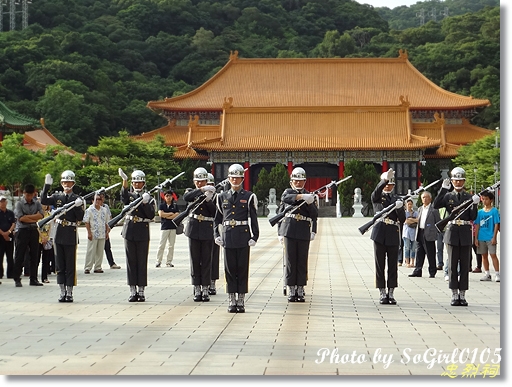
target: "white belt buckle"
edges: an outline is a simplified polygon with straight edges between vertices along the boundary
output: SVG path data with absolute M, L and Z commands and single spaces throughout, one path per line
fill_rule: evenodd
M 229 221 L 229 225 L 232 226 L 236 226 L 236 220 L 233 219 Z

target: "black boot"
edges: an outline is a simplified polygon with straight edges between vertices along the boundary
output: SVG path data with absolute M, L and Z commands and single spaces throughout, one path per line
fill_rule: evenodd
M 389 299 L 385 288 L 379 288 L 380 294 L 380 304 L 389 304 Z
M 244 302 L 245 294 L 243 293 L 238 293 L 238 297 L 236 309 L 237 309 L 237 313 L 245 313 L 245 307 Z
M 451 306 L 459 306 L 461 305 L 458 292 L 458 289 L 452 289 L 452 293 Z
M 193 299 L 195 302 L 199 302 L 202 301 L 201 286 L 199 285 L 194 285 L 194 295 Z
M 297 288 L 297 292 L 296 301 L 299 302 L 305 302 L 304 291 L 304 287 L 302 285 L 298 285 Z
M 65 302 L 72 303 L 73 301 L 73 286 L 66 286 L 66 293 Z
M 130 296 L 128 300 L 130 302 L 137 302 L 138 300 L 138 295 L 136 290 L 136 286 L 134 285 L 130 285 Z
M 58 300 L 60 302 L 66 302 L 66 289 L 65 284 L 59 284 L 60 289 L 61 291 L 60 296 Z
M 202 301 L 204 302 L 208 302 L 210 301 L 209 292 L 209 286 L 205 285 L 203 285 L 202 288 Z
M 229 299 L 229 303 L 228 310 L 229 313 L 236 313 L 237 311 L 236 302 L 236 298 L 235 293 L 229 293 L 228 295 Z
M 296 289 L 295 285 L 291 285 L 293 286 L 288 286 L 288 301 L 291 302 L 296 302 L 297 300 Z
M 389 304 L 396 305 L 397 302 L 394 297 L 394 288 L 389 288 L 388 291 L 388 300 Z

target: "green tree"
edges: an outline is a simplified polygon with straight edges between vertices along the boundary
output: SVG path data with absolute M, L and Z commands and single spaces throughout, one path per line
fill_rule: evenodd
M 39 154 L 29 150 L 23 146 L 23 134 L 6 135 L 0 146 L 0 164 L 2 167 L 2 172 L 0 175 L 0 185 L 5 186 L 13 195 L 18 188 L 22 189 L 25 184 L 33 184 L 37 187 L 41 185 L 42 181 L 42 177 L 38 173 L 41 159 Z
M 500 165 L 500 148 L 495 145 L 500 143 L 500 137 L 499 132 L 495 133 L 465 146 L 459 148 L 458 155 L 454 160 L 455 165 L 462 167 L 466 172 L 466 187 L 469 191 L 470 186 L 474 189 L 475 174 L 474 170 L 476 169 L 476 191 L 478 192 L 487 187 L 495 183 L 495 179 L 500 181 L 500 171 L 494 168 Z
M 354 39 L 347 33 L 341 35 L 337 30 L 326 32 L 324 39 L 312 52 L 312 55 L 316 57 L 327 58 L 340 57 L 344 57 L 355 52 L 356 46 Z
M 289 181 L 290 181 L 286 167 L 282 164 L 278 163 L 270 169 L 270 174 L 264 167 L 260 172 L 258 176 L 258 181 L 252 188 L 252 190 L 256 195 L 261 206 L 266 204 L 270 188 L 275 188 L 277 200 L 280 200 L 282 194 L 286 188 L 289 188 Z
M 352 215 L 353 208 L 352 210 L 354 192 L 355 188 L 361 188 L 362 200 L 364 206 L 362 211 L 368 215 L 373 213 L 373 208 L 371 202 L 371 194 L 375 188 L 376 184 L 379 182 L 380 178 L 372 164 L 367 164 L 358 160 L 350 160 L 345 163 L 345 176 L 352 176 L 352 178 L 339 185 L 338 190 L 343 211 L 343 215 Z

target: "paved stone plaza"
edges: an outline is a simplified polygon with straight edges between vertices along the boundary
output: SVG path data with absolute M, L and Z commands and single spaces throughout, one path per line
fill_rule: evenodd
M 362 237 L 357 229 L 370 218 L 320 218 L 317 239 L 311 243 L 306 303 L 288 303 L 283 293 L 282 248 L 266 218 L 260 218 L 261 237 L 251 252 L 250 291 L 246 298 L 246 314 L 228 314 L 222 274 L 218 284 L 218 293 L 208 302 L 193 302 L 188 253 L 188 239 L 183 235 L 178 236 L 175 251 L 174 268 L 155 268 L 155 260 L 160 224 L 152 223 L 146 303 L 128 303 L 129 289 L 127 285 L 123 241 L 118 226 L 111 232 L 115 260 L 123 269 L 110 270 L 104 258 L 104 273 L 85 275 L 83 271 L 87 241 L 85 228 L 81 227 L 77 261 L 78 285 L 74 291 L 75 303 L 57 303 L 59 290 L 54 274 L 44 287 L 28 286 L 28 277 L 23 278 L 23 288 L 15 288 L 13 280 L 4 278 L 0 287 L 0 375 L 11 375 L 433 375 L 442 380 L 450 378 L 490 378 L 500 373 L 499 365 L 493 364 L 500 347 L 500 283 L 479 281 L 483 274 L 470 274 L 469 307 L 450 307 L 451 294 L 441 272 L 434 278 L 408 278 L 411 269 L 399 267 L 399 287 L 395 293 L 398 305 L 379 305 L 379 291 L 374 286 L 373 245 L 368 233 Z

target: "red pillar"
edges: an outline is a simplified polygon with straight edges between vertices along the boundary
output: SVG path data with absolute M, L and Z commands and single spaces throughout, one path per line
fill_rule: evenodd
M 215 176 L 215 170 L 213 162 L 211 165 L 211 174 Z
M 244 165 L 244 169 L 248 169 L 245 171 L 244 178 L 244 188 L 245 190 L 249 190 L 250 188 L 250 178 L 249 180 L 250 172 L 250 166 L 249 162 L 245 162 Z
M 293 169 L 293 165 L 292 161 L 288 161 L 288 174 L 291 175 Z
M 382 172 L 384 172 L 388 171 L 389 167 L 388 169 L 388 164 L 387 160 L 383 160 L 382 165 Z
M 345 177 L 344 174 L 344 161 L 339 161 L 339 169 L 338 178 L 340 179 Z
M 417 167 L 418 165 L 418 170 L 417 177 L 418 175 L 417 181 L 418 179 L 417 183 L 419 188 L 421 185 L 421 175 L 422 177 L 421 168 L 421 164 L 418 160 Z

